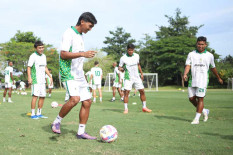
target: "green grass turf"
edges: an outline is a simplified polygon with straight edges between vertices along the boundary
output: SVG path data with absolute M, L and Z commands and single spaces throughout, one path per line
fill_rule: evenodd
M 53 100 L 63 104 L 65 92 L 54 91 L 51 98 L 46 98 L 42 113 L 50 118 L 46 119 L 32 120 L 26 115 L 30 110 L 31 95 L 24 96 L 13 94 L 12 99 L 15 103 L 0 103 L 0 154 L 63 154 L 158 154 L 233 154 L 233 92 L 225 90 L 208 90 L 205 100 L 206 108 L 210 108 L 210 113 L 208 122 L 204 123 L 201 116 L 200 125 L 191 125 L 190 123 L 195 115 L 195 109 L 188 100 L 187 95 L 187 91 L 183 92 L 177 90 L 172 91 L 146 92 L 148 108 L 153 109 L 152 113 L 143 113 L 139 97 L 130 97 L 128 107 L 130 112 L 126 115 L 123 114 L 124 105 L 119 100 L 119 95 L 116 102 L 109 102 L 112 96 L 111 93 L 103 92 L 103 103 L 93 103 L 91 108 L 91 112 L 86 129 L 89 134 L 98 137 L 98 140 L 79 140 L 75 137 L 78 127 L 78 116 L 80 105 L 78 105 L 63 119 L 61 128 L 62 134 L 58 135 L 51 132 L 50 126 L 61 108 L 51 108 L 50 104 Z M 117 129 L 119 135 L 117 141 L 109 144 L 101 142 L 99 138 L 99 131 L 102 126 L 107 124 L 114 125 Z M 131 103 L 136 101 L 137 105 Z

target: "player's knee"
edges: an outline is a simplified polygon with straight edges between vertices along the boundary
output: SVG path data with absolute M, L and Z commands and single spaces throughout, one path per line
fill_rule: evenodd
M 76 106 L 79 101 L 80 101 L 80 97 L 76 96 L 75 97 L 71 97 L 70 99 L 72 106 Z

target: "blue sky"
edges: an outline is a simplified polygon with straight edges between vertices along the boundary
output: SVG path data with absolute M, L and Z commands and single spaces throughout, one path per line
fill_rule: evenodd
M 95 48 L 99 49 L 105 46 L 103 42 L 106 36 L 110 36 L 109 31 L 114 31 L 118 27 L 123 27 L 126 32 L 130 33 L 132 37 L 138 41 L 144 37 L 144 34 L 148 34 L 155 37 L 155 33 L 158 29 L 157 25 L 160 26 L 164 26 L 168 25 L 167 19 L 164 15 L 175 16 L 175 9 L 180 7 L 183 16 L 189 16 L 190 26 L 198 26 L 204 24 L 204 26 L 199 31 L 198 36 L 202 35 L 207 37 L 210 47 L 216 50 L 216 52 L 224 57 L 227 55 L 233 55 L 233 0 L 167 0 L 84 0 L 33 0 L 0 0 L 0 44 L 9 41 L 16 33 L 18 29 L 24 32 L 31 31 L 37 36 L 41 38 L 46 44 L 50 44 L 59 49 L 62 35 L 67 28 L 76 24 L 80 14 L 87 11 L 91 12 L 96 16 L 98 23 L 91 31 L 84 35 L 85 49 L 87 50 Z

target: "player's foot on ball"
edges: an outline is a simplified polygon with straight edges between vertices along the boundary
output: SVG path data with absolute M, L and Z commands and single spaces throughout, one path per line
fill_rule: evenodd
M 205 112 L 203 112 L 204 116 L 204 117 L 203 121 L 206 122 L 208 120 L 209 110 L 207 108 Z
M 148 112 L 148 113 L 152 112 L 152 110 L 147 108 L 148 107 L 142 109 L 143 112 Z
M 40 118 L 36 115 L 32 116 L 31 115 L 31 119 L 38 119 Z
M 76 137 L 79 139 L 87 139 L 94 140 L 98 138 L 91 136 L 86 133 L 84 133 L 80 135 L 77 134 Z
M 199 124 L 199 120 L 195 119 L 190 123 L 193 124 Z
M 43 115 L 37 115 L 39 119 L 40 118 L 49 118 Z
M 126 114 L 128 114 L 128 109 L 125 109 L 123 113 Z
M 60 127 L 60 123 L 53 123 L 51 126 L 52 131 L 55 133 L 60 134 L 61 132 Z

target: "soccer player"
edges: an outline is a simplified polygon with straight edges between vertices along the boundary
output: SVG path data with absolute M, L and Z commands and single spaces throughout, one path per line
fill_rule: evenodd
M 88 71 L 85 75 L 85 77 L 89 85 L 90 92 L 92 95 L 92 84 L 91 75 L 91 71 Z
M 50 81 L 50 77 L 46 74 L 46 81 L 48 89 L 48 92 L 46 93 L 49 93 L 49 97 L 51 97 L 51 93 L 53 88 L 53 81 Z M 50 69 L 48 69 L 51 76 L 52 78 L 52 70 Z
M 113 98 L 112 96 L 111 102 L 114 102 L 115 100 L 116 89 L 117 89 L 122 101 L 123 101 L 123 94 L 121 90 L 122 76 L 121 77 L 122 73 L 121 75 L 122 72 L 119 71 L 117 65 L 117 64 L 115 61 L 113 64 L 114 70 L 114 74 L 113 78 L 114 76 L 114 81 L 112 89 L 113 93 Z
M 23 83 L 22 79 L 19 84 L 20 84 L 19 93 L 22 95 L 26 95 L 25 89 L 25 85 L 26 85 L 24 81 Z M 24 92 L 21 92 L 22 91 Z
M 13 66 L 12 68 L 13 64 L 13 63 L 14 62 L 10 61 L 9 60 L 8 65 L 5 69 L 4 74 L 5 72 L 5 89 L 3 95 L 3 102 L 6 102 L 6 99 L 5 98 L 8 90 L 8 101 L 9 103 L 13 103 L 11 99 L 12 89 L 12 84 L 14 84 L 13 71 Z
M 123 55 L 120 59 L 119 68 L 121 71 L 125 70 L 125 81 L 124 90 L 125 88 L 124 95 L 124 108 L 125 106 L 124 114 L 127 114 L 128 112 L 128 98 L 129 94 L 132 89 L 132 85 L 134 84 L 136 90 L 137 88 L 140 94 L 140 100 L 141 98 L 143 108 L 142 109 L 143 112 L 151 112 L 152 110 L 147 108 L 146 105 L 146 98 L 144 90 L 144 87 L 142 82 L 143 78 L 143 74 L 139 61 L 139 55 L 136 53 L 134 53 L 135 46 L 132 44 L 128 44 L 127 49 L 127 54 Z M 140 73 L 142 75 L 139 75 L 139 71 Z
M 88 91 L 88 84 L 85 78 L 83 68 L 84 58 L 90 58 L 95 57 L 96 51 L 88 51 L 84 52 L 84 44 L 82 36 L 84 32 L 85 34 L 92 29 L 97 22 L 94 15 L 89 12 L 85 12 L 80 16 L 76 25 L 66 30 L 63 36 L 61 45 L 60 60 L 60 67 L 61 81 L 65 83 L 67 91 L 69 94 L 69 101 L 63 105 L 58 115 L 54 121 L 52 125 L 52 130 L 54 133 L 61 134 L 60 126 L 62 119 L 70 112 L 72 108 L 76 106 L 79 101 L 83 102 L 82 103 L 81 108 L 79 114 L 79 126 L 78 131 L 76 135 L 78 139 L 96 139 L 96 137 L 91 136 L 86 133 L 85 130 L 86 125 L 89 115 L 91 104 L 92 103 L 90 94 Z
M 206 50 L 207 44 L 207 38 L 202 36 L 197 38 L 197 40 L 196 45 L 197 49 L 189 53 L 187 58 L 186 61 L 186 66 L 184 72 L 183 78 L 187 81 L 188 77 L 187 75 L 191 68 L 191 72 L 188 84 L 188 88 L 189 100 L 196 108 L 196 115 L 194 119 L 191 123 L 192 124 L 199 124 L 199 119 L 201 115 L 202 112 L 204 116 L 203 122 L 204 121 L 205 123 L 208 119 L 209 110 L 204 108 L 204 97 L 205 97 L 209 79 L 209 66 L 210 68 L 213 73 L 217 78 L 219 82 L 219 83 L 223 84 L 222 80 L 219 76 L 216 67 L 215 68 L 214 58 L 213 54 L 212 54 Z
M 40 41 L 36 41 L 34 45 L 34 48 L 37 50 L 32 54 L 31 54 L 29 58 L 27 70 L 28 78 L 28 83 L 31 84 L 31 92 L 32 96 L 31 107 L 31 119 L 47 118 L 46 116 L 42 115 L 42 109 L 44 102 L 44 101 L 46 94 L 45 77 L 45 73 L 52 79 L 52 78 L 48 70 L 47 65 L 46 56 L 43 54 L 44 50 L 44 44 Z M 36 102 L 39 97 L 38 104 L 37 114 L 35 114 Z
M 91 84 L 91 80 L 92 82 L 93 98 L 94 96 L 93 100 L 94 104 L 96 101 L 96 89 L 98 89 L 100 100 L 101 103 L 102 101 L 102 92 L 101 88 L 102 74 L 102 70 L 99 66 L 99 62 L 97 61 L 94 62 L 95 67 L 91 68 L 91 76 L 89 84 Z

